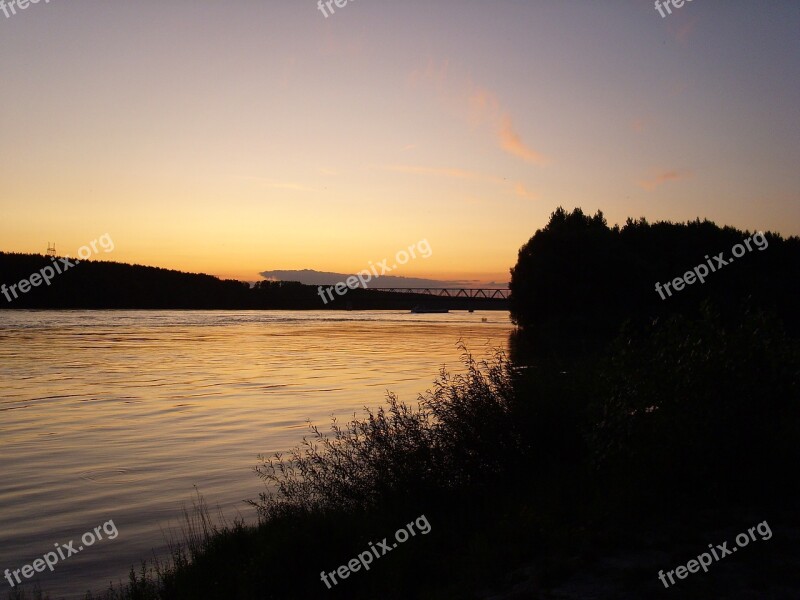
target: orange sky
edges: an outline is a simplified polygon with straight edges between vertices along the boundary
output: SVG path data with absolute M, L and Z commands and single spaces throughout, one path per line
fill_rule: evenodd
M 648 2 L 412 3 L 373 0 L 350 5 L 325 19 L 312 1 L 196 5 L 186 0 L 160 4 L 76 1 L 34 5 L 10 19 L 0 18 L 0 77 L 3 101 L 0 116 L 0 251 L 43 252 L 51 240 L 66 254 L 107 232 L 116 246 L 105 258 L 256 281 L 260 271 L 292 268 L 353 273 L 424 238 L 432 245 L 431 258 L 412 261 L 393 275 L 506 282 L 518 250 L 557 206 L 602 209 L 611 223 L 634 217 L 681 220 L 703 217 L 742 228 L 800 234 L 800 140 L 797 13 L 788 7 L 729 6 L 695 1 L 663 20 Z

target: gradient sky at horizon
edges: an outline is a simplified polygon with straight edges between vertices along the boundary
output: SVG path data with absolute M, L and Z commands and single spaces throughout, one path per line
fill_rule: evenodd
M 51 240 L 67 255 L 106 232 L 114 239 L 115 252 L 102 258 L 254 280 L 262 270 L 299 269 L 352 273 L 426 238 L 434 253 L 391 274 L 415 277 L 505 281 L 519 249 L 558 205 L 603 211 L 610 223 L 622 223 L 628 216 L 682 221 L 699 217 L 742 228 L 800 235 L 800 4 L 786 1 L 747 2 L 692 1 L 662 19 L 650 0 L 529 2 L 354 0 L 325 19 L 313 0 L 219 2 L 50 0 L 0 19 L 0 251 L 43 252 Z

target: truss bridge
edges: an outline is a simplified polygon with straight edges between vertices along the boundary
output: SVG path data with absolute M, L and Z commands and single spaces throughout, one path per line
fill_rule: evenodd
M 374 291 L 395 293 L 418 294 L 449 298 L 474 298 L 497 299 L 507 300 L 510 294 L 510 290 L 506 288 L 377 288 L 371 287 L 370 289 Z

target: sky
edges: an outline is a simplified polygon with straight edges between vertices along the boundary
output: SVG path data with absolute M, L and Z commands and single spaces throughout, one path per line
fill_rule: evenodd
M 52 0 L 0 15 L 0 251 L 44 253 L 49 241 L 68 256 L 105 233 L 113 239 L 114 251 L 99 258 L 257 281 L 263 272 L 301 270 L 354 273 L 427 239 L 431 253 L 398 267 L 392 275 L 442 280 L 505 282 L 519 250 L 558 206 L 603 212 L 611 225 L 632 218 L 683 221 L 699 217 L 745 229 L 800 235 L 800 3 L 790 1 L 692 0 L 662 17 L 651 1 L 605 0 L 352 0 L 326 17 L 313 0 L 188 1 Z

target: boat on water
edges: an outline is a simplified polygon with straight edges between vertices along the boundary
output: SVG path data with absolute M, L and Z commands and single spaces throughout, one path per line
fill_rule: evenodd
M 411 313 L 419 314 L 430 313 L 449 313 L 449 309 L 441 308 L 430 308 L 419 305 L 411 308 Z

